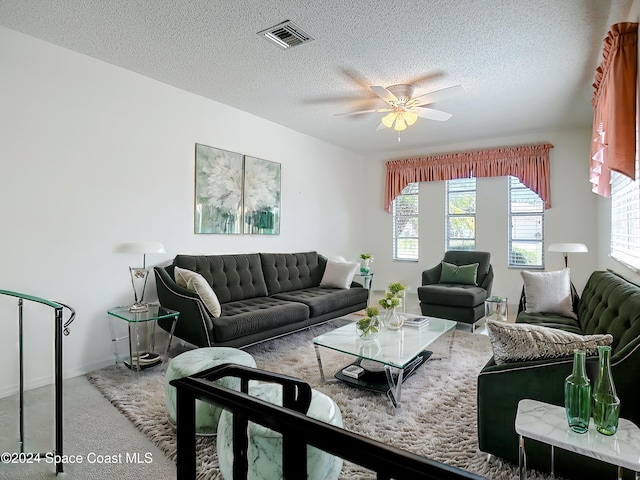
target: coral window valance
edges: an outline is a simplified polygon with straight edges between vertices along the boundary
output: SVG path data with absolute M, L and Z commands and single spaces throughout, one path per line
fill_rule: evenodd
M 596 70 L 592 103 L 594 114 L 591 150 L 591 161 L 590 180 L 593 192 L 605 197 L 610 197 L 610 172 L 615 171 L 635 179 L 635 166 L 637 119 L 636 112 L 637 78 L 637 59 L 638 23 L 625 22 L 613 25 L 604 41 L 602 62 Z
M 461 178 L 479 177 L 515 176 L 525 185 L 538 194 L 543 201 L 547 209 L 551 207 L 550 190 L 550 174 L 549 151 L 554 145 L 542 144 L 499 148 L 468 152 L 451 153 L 432 156 L 387 161 L 386 169 L 384 208 L 391 213 L 392 200 L 410 183 L 449 180 Z

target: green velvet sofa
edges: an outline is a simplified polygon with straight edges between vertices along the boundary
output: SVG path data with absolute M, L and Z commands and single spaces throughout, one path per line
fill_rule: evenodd
M 357 282 L 351 282 L 351 288 L 328 288 L 320 286 L 328 262 L 327 258 L 315 252 L 293 253 L 262 253 L 215 255 L 177 255 L 170 266 L 154 268 L 158 298 L 161 306 L 181 312 L 175 327 L 175 336 L 198 347 L 225 346 L 240 348 L 272 338 L 290 333 L 366 308 L 369 291 Z M 180 286 L 175 281 L 175 266 L 201 274 L 211 287 L 220 304 L 221 312 L 219 316 L 212 316 L 197 293 Z M 170 332 L 171 321 L 159 321 L 160 327 Z
M 518 312 L 516 323 L 530 323 L 582 334 L 611 334 L 613 338 L 611 362 L 612 375 L 621 403 L 621 417 L 628 419 L 640 426 L 640 287 L 611 271 L 596 271 L 591 274 L 580 297 L 574 296 L 578 320 L 550 314 Z M 512 463 L 518 464 L 518 436 L 515 431 L 514 424 L 518 401 L 526 398 L 564 406 L 564 380 L 572 372 L 572 357 L 514 362 L 497 364 L 492 357 L 478 375 L 477 398 L 477 422 L 479 449 L 483 452 L 499 457 Z M 615 467 L 555 448 L 556 475 L 566 478 L 616 478 Z M 550 471 L 551 453 L 549 446 L 527 439 L 527 467 L 545 472 Z M 587 361 L 587 372 L 593 384 L 597 375 L 597 357 L 590 357 Z

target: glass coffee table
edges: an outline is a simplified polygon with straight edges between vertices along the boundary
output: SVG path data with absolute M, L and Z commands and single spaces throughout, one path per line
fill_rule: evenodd
M 414 373 L 433 353 L 426 348 L 445 334 L 450 336 L 449 345 L 450 349 L 455 333 L 456 321 L 429 317 L 429 325 L 420 328 L 405 326 L 398 330 L 382 328 L 376 338 L 369 340 L 364 340 L 357 335 L 355 321 L 313 339 L 314 346 L 322 381 L 325 379 L 319 346 L 354 356 L 358 359 L 350 365 L 362 366 L 365 371 L 360 377 L 354 378 L 344 374 L 343 368 L 333 376 L 341 381 L 357 387 L 386 393 L 394 408 L 401 408 L 401 384 Z

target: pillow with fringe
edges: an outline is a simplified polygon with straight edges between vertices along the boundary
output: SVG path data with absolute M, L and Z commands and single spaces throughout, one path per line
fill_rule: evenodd
M 580 335 L 553 328 L 527 324 L 520 324 L 506 323 L 487 319 L 486 324 L 496 364 L 501 364 L 510 362 L 562 357 L 573 355 L 574 350 L 585 350 L 587 355 L 597 355 L 597 345 L 612 345 L 613 339 L 611 334 Z

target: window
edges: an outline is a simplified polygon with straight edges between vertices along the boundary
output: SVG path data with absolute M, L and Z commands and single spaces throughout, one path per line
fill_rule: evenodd
M 446 223 L 445 234 L 445 238 L 446 250 L 475 250 L 475 234 L 476 230 L 475 226 L 476 214 L 476 178 L 464 178 L 460 179 L 450 180 L 446 182 L 446 212 L 445 219 Z
M 509 251 L 508 266 L 513 267 L 544 267 L 543 245 L 544 241 L 544 203 L 537 194 L 521 183 L 517 177 L 509 176 Z
M 410 261 L 418 261 L 419 234 L 418 227 L 418 201 L 419 183 L 410 183 L 402 190 L 401 194 L 396 197 L 392 204 L 393 222 L 393 260 Z
M 640 269 L 640 194 L 639 183 L 640 179 L 638 159 L 636 157 L 636 170 L 635 181 L 622 174 L 612 172 L 611 179 L 611 243 L 610 252 L 612 257 L 635 269 Z

